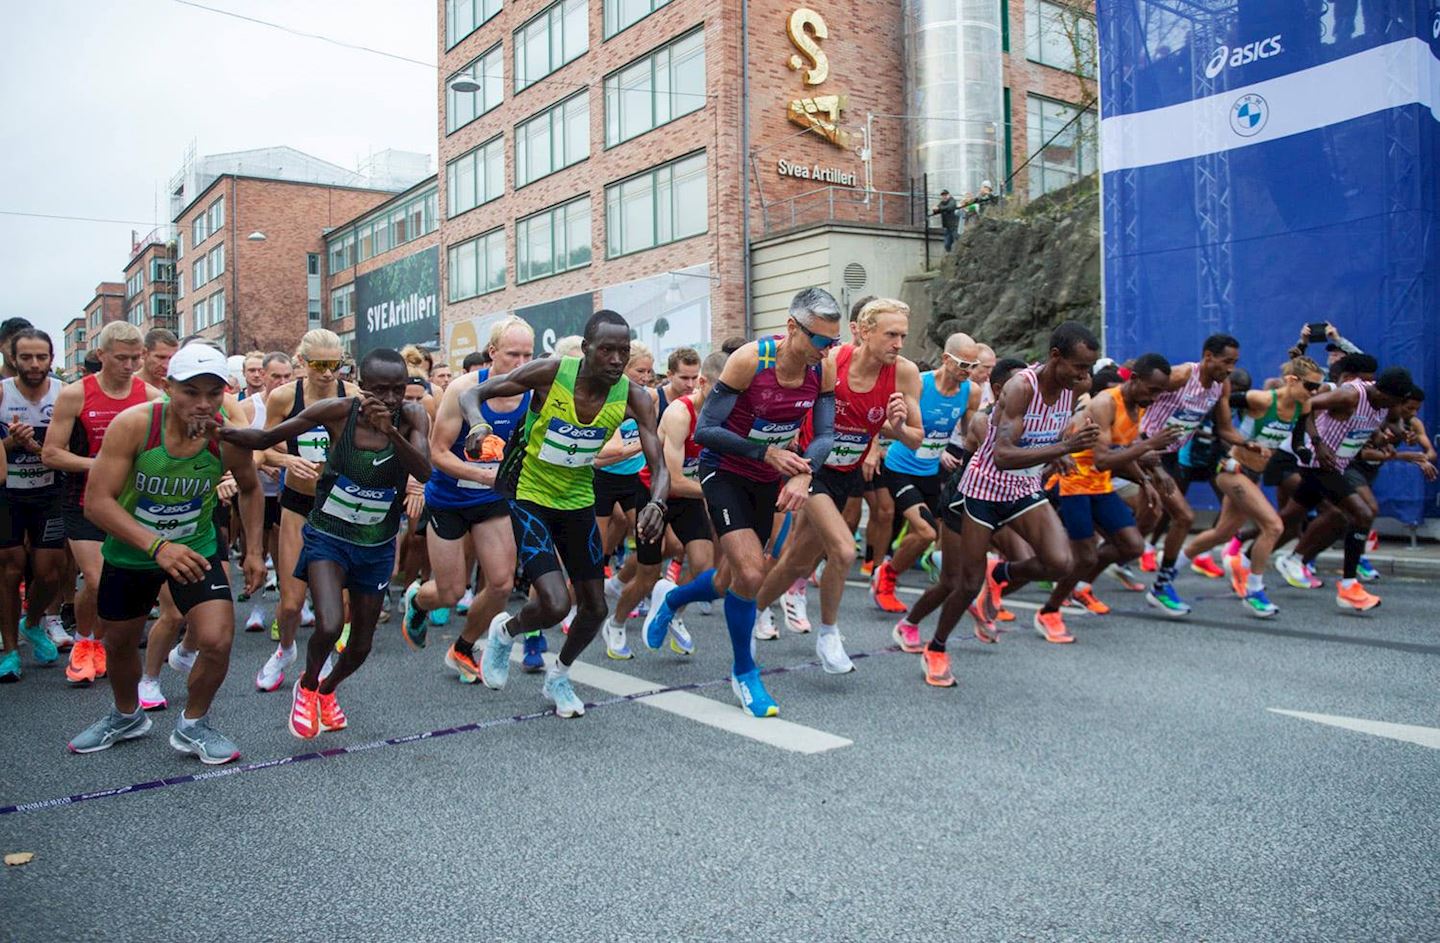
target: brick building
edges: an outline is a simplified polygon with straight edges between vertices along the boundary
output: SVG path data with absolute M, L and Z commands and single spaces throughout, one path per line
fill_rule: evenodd
M 64 326 L 63 335 L 57 346 L 57 354 L 61 361 L 53 366 L 68 379 L 73 379 L 79 376 L 85 356 L 88 351 L 87 342 L 87 317 L 75 317 Z
M 175 243 L 171 228 L 167 226 L 157 228 L 142 238 L 137 236 L 133 237 L 130 261 L 124 269 L 126 319 L 143 332 L 158 327 L 176 331 L 176 286 Z
M 93 339 L 105 324 L 125 318 L 126 308 L 126 285 L 121 282 L 101 282 L 96 287 L 94 296 L 84 307 L 83 319 L 89 337 Z

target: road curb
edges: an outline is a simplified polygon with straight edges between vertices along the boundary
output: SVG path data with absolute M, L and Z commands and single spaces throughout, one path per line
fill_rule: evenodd
M 1416 578 L 1440 578 L 1440 558 L 1414 557 L 1402 555 L 1376 554 L 1367 554 L 1366 559 L 1383 575 Z M 1326 569 L 1343 566 L 1343 552 L 1329 551 L 1320 555 L 1318 563 Z

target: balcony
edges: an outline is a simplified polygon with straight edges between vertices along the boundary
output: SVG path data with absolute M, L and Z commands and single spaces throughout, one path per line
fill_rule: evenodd
M 858 224 L 894 228 L 920 229 L 925 227 L 925 208 L 921 194 L 905 192 L 870 191 L 852 187 L 826 186 L 764 204 L 761 208 L 761 238 L 788 230 L 830 223 Z

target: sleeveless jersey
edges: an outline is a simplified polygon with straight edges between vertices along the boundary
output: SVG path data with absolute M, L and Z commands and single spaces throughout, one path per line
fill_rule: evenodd
M 993 455 L 998 425 L 992 418 L 985 439 L 970 460 L 961 483 L 961 489 L 965 496 L 981 500 L 1002 502 L 1018 500 L 1041 490 L 1044 463 L 1016 470 L 1000 470 L 994 464 Z M 1035 366 L 1019 371 L 1031 389 L 1030 401 L 1023 419 L 1023 429 L 1018 445 L 1023 448 L 1039 448 L 1053 445 L 1059 442 L 1070 420 L 1073 408 L 1074 394 L 1072 390 L 1062 390 L 1053 404 L 1045 404 L 1040 394 L 1038 377 Z
M 617 475 L 631 475 L 639 473 L 647 464 L 643 453 L 638 453 L 628 458 L 603 467 L 597 467 L 596 471 Z M 639 428 L 637 422 L 632 419 L 626 419 L 620 424 L 619 433 L 623 444 L 628 446 L 639 441 Z
M 288 454 L 296 455 L 318 464 L 324 465 L 327 459 L 330 442 L 329 432 L 324 425 L 319 425 L 287 441 Z M 296 391 L 293 404 L 285 420 L 297 417 L 306 407 L 304 396 L 304 379 L 295 381 Z M 337 397 L 346 397 L 344 381 L 337 380 Z
M 1317 434 L 1335 453 L 1337 460 L 1337 471 L 1344 471 L 1377 429 L 1382 425 L 1389 410 L 1371 406 L 1367 393 L 1368 388 L 1373 385 L 1359 380 L 1350 380 L 1343 386 L 1357 389 L 1359 396 L 1359 401 L 1353 413 L 1344 420 L 1332 417 L 1328 410 L 1322 410 L 1315 415 L 1315 425 Z M 1310 463 L 1304 463 L 1306 467 L 1319 467 L 1318 457 L 1312 456 Z
M 812 411 L 821 389 L 821 366 L 807 367 L 799 385 L 793 388 L 780 385 L 776 371 L 778 338 L 770 337 L 758 340 L 756 373 L 749 387 L 740 393 L 725 424 L 726 428 L 751 442 L 782 448 L 788 447 L 798 436 L 802 422 Z M 703 463 L 717 465 L 719 469 L 759 482 L 772 483 L 780 479 L 780 474 L 763 460 L 705 449 L 700 456 Z
M 862 393 L 850 390 L 848 376 L 857 348 L 853 345 L 844 345 L 836 353 L 835 417 L 832 450 L 823 463 L 836 472 L 850 472 L 861 464 L 873 439 L 887 420 L 888 401 L 895 388 L 896 365 L 892 364 L 883 365 L 871 390 Z
M 165 416 L 169 404 L 157 400 L 151 407 L 149 430 L 143 449 L 136 455 L 131 473 L 117 502 L 140 523 L 172 542 L 183 544 L 208 559 L 217 552 L 217 541 L 213 518 L 216 501 L 215 487 L 224 472 L 218 447 L 212 440 L 195 455 L 183 458 L 170 454 L 165 442 Z M 160 566 L 144 552 L 112 536 L 107 536 L 102 545 L 103 558 L 114 565 L 133 569 L 156 570 Z
M 83 402 L 72 431 L 70 450 L 73 454 L 92 458 L 98 455 L 106 430 L 117 415 L 129 407 L 147 402 L 146 384 L 138 377 L 132 377 L 130 391 L 120 399 L 112 398 L 100 387 L 98 374 L 91 374 L 82 379 Z M 67 475 L 71 501 L 78 506 L 82 506 L 88 474 L 84 473 Z
M 1183 435 L 1165 451 L 1176 452 L 1194 435 L 1195 431 L 1218 401 L 1224 385 L 1216 382 L 1207 387 L 1201 383 L 1201 367 L 1199 363 L 1192 363 L 1189 379 L 1180 390 L 1167 392 L 1158 397 L 1146 410 L 1140 427 L 1142 432 L 1148 439 L 1168 427 L 1178 428 Z
M 610 390 L 600 410 L 587 425 L 577 417 L 574 390 L 579 369 L 583 361 L 579 358 L 568 357 L 562 359 L 541 411 L 527 413 L 517 461 L 521 462 L 515 492 L 517 500 L 526 500 L 551 509 L 568 510 L 590 507 L 594 503 L 593 489 L 594 461 L 602 447 L 624 421 L 630 381 L 623 376 Z
M 425 502 L 430 506 L 446 509 L 473 507 L 503 500 L 504 496 L 493 488 L 473 480 L 453 478 L 436 466 L 425 486 Z M 491 425 L 493 434 L 509 443 L 516 429 L 522 425 L 531 401 L 531 392 L 522 395 L 516 409 L 506 412 L 493 410 L 488 401 L 481 403 L 482 417 Z M 473 459 L 465 453 L 464 445 L 471 427 L 463 417 L 460 430 L 450 450 L 457 457 L 469 464 L 498 471 L 500 461 L 486 462 Z M 489 379 L 490 367 L 480 370 L 477 383 Z
M 698 419 L 698 415 L 692 400 L 687 396 L 677 400 L 684 404 L 689 414 L 689 429 L 683 447 L 682 474 L 686 479 L 697 479 L 701 448 L 694 440 L 694 434 Z M 651 484 L 651 478 L 648 463 L 638 473 L 644 485 L 649 488 Z
M 22 393 L 17 379 L 11 378 L 0 383 L 0 422 L 5 425 L 24 424 L 33 427 L 35 442 L 42 447 L 53 414 L 54 404 L 62 385 L 58 380 L 48 379 L 49 388 L 38 402 L 33 402 Z M 5 484 L 12 497 L 22 498 L 52 495 L 58 481 L 58 473 L 44 466 L 39 453 L 31 453 L 13 444 L 6 449 L 7 476 Z
M 389 442 L 381 450 L 360 449 L 353 443 L 360 402 L 352 399 L 350 411 L 340 438 L 331 444 L 325 467 L 317 481 L 314 506 L 308 518 L 309 525 L 318 531 L 358 546 L 376 546 L 390 543 L 397 534 L 408 474 L 397 456 L 395 446 Z
M 1279 418 L 1278 409 L 1279 390 L 1272 390 L 1270 404 L 1266 414 L 1258 418 L 1253 418 L 1246 415 L 1237 426 L 1237 431 L 1247 439 L 1271 450 L 1276 450 L 1291 441 L 1292 433 L 1302 415 L 1298 405 L 1292 419 L 1287 422 Z
M 1087 450 L 1072 455 L 1077 471 L 1059 478 L 1060 496 L 1109 494 L 1114 488 L 1112 474 L 1109 470 L 1101 471 L 1094 466 L 1094 450 Z M 1120 386 L 1116 385 L 1099 394 L 1114 398 L 1115 418 L 1111 428 L 1111 443 L 1114 448 L 1125 448 L 1133 444 L 1139 434 L 1139 423 L 1131 420 L 1123 399 Z M 1142 420 L 1145 409 L 1139 409 L 1139 413 Z
M 936 371 L 928 371 L 921 374 L 922 386 L 920 406 L 924 437 L 920 446 L 913 450 L 898 440 L 891 442 L 884 463 L 886 468 L 902 473 L 924 477 L 939 474 L 940 459 L 954 431 L 960 424 L 965 414 L 970 394 L 970 380 L 963 381 L 954 395 L 946 396 L 939 392 L 936 382 Z

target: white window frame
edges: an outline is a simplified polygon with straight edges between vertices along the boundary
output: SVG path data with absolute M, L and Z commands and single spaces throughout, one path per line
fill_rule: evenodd
M 208 255 L 200 255 L 192 266 L 193 278 L 192 289 L 197 290 L 209 282 L 208 269 Z
M 210 318 L 209 322 L 211 325 L 218 324 L 224 321 L 225 317 L 225 292 L 223 288 L 211 294 L 208 299 L 209 303 L 209 312 Z
M 207 210 L 207 215 L 209 219 L 207 226 L 208 233 L 212 234 L 222 230 L 225 219 L 224 195 L 213 201 Z
M 449 302 L 457 302 L 504 289 L 506 281 L 505 248 L 505 231 L 502 226 L 471 239 L 449 246 L 447 252 L 447 298 Z M 473 277 L 473 292 L 469 288 L 467 276 Z
M 222 242 L 207 254 L 207 280 L 214 280 L 225 273 L 225 246 Z

